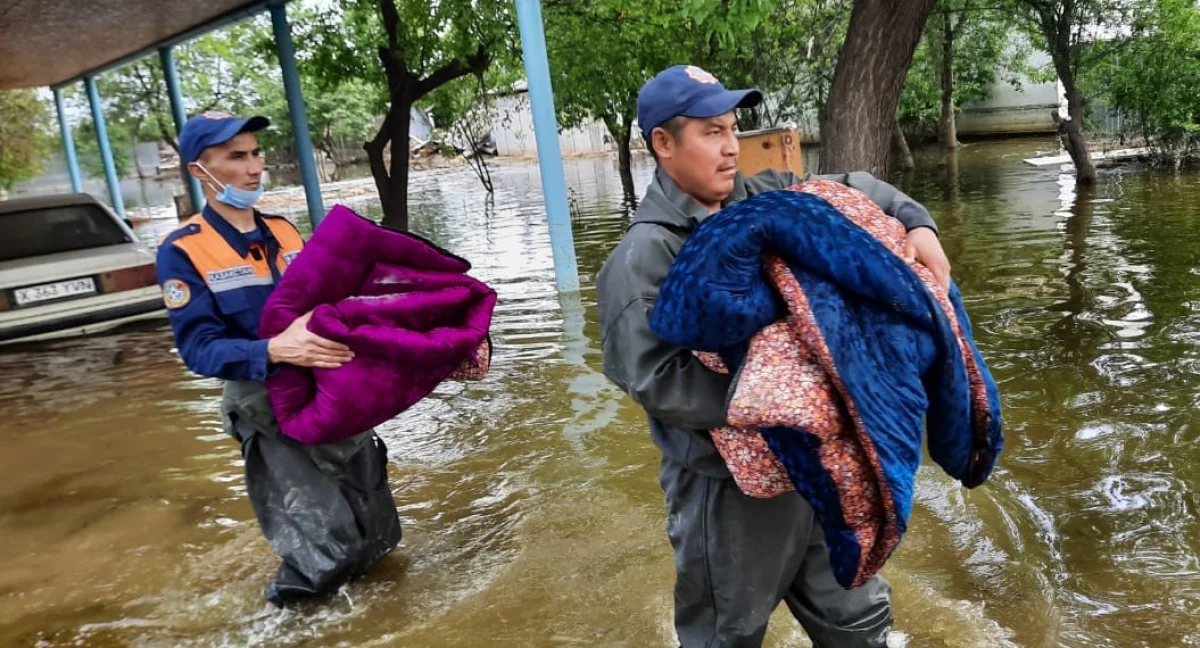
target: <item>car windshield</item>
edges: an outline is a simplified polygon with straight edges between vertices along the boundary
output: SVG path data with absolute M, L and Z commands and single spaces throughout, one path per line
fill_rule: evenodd
M 123 228 L 99 206 L 83 204 L 33 209 L 25 211 L 0 214 L 0 261 L 5 261 L 133 242 Z

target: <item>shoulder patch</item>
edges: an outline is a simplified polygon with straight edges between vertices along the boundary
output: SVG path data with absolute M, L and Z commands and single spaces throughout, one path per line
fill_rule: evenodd
M 191 296 L 189 287 L 184 281 L 177 279 L 170 279 L 164 283 L 162 288 L 164 302 L 167 308 L 172 309 L 178 309 L 187 305 L 190 301 Z

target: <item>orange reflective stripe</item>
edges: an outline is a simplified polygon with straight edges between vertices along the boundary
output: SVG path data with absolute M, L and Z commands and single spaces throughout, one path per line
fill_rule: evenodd
M 199 228 L 196 232 L 176 239 L 173 244 L 185 253 L 203 279 L 214 292 L 236 287 L 248 281 L 246 275 L 269 279 L 272 275 L 265 256 L 260 260 L 242 257 L 233 248 L 216 230 L 209 225 L 201 214 L 184 223 Z
M 277 267 L 281 273 L 285 272 L 287 267 L 303 247 L 304 242 L 294 225 L 285 219 L 277 217 L 267 217 L 263 219 L 273 235 L 280 244 L 280 249 L 276 261 Z

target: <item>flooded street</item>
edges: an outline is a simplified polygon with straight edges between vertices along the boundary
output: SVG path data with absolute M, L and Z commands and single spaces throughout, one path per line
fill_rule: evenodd
M 671 647 L 672 556 L 656 474 L 659 458 L 640 410 L 602 376 L 593 278 L 628 223 L 614 161 L 584 158 L 565 162 L 583 290 L 581 304 L 559 304 L 536 165 L 503 165 L 493 170 L 497 195 L 489 200 L 469 169 L 417 173 L 412 177 L 413 230 L 475 263 L 473 274 L 498 290 L 492 374 L 479 383 L 446 383 L 435 395 L 378 430 L 389 446 L 392 483 L 405 532 L 399 549 L 325 605 L 281 611 L 266 605 L 261 592 L 278 565 L 243 494 L 239 447 L 220 430 L 218 380 L 196 378 L 178 360 L 166 324 L 117 334 L 0 349 L 0 474 L 0 530 L 6 558 L 0 577 L 1 646 L 628 646 Z M 1200 175 L 1104 171 L 1096 191 L 1076 192 L 1072 176 L 1020 161 L 1053 145 L 1052 139 L 968 144 L 949 166 L 929 156 L 910 177 L 892 178 L 933 212 L 975 325 L 977 341 L 1001 387 L 1008 445 L 989 484 L 964 492 L 930 464 L 921 471 L 910 531 L 884 571 L 893 584 L 898 646 L 921 647 L 1060 646 L 1083 647 L 1200 646 L 1200 444 L 1200 202 Z M 767 646 L 801 645 L 802 633 L 783 608 L 776 613 Z M 140 226 L 151 239 L 171 228 L 169 220 Z M 350 202 L 354 209 L 379 216 L 377 204 Z M 634 175 L 643 188 L 652 171 L 643 163 Z

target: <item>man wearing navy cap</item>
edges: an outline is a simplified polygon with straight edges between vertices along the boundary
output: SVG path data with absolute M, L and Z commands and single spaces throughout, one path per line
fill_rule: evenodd
M 770 615 L 783 600 L 818 647 L 884 647 L 891 623 L 890 588 L 880 576 L 853 590 L 842 589 L 833 576 L 823 536 L 809 504 L 795 492 L 765 500 L 741 494 L 707 432 L 726 425 L 726 403 L 731 377 L 709 371 L 687 350 L 664 343 L 652 333 L 647 318 L 669 268 L 685 239 L 702 221 L 725 206 L 762 192 L 784 189 L 809 178 L 770 169 L 747 179 L 737 172 L 736 109 L 752 107 L 763 101 L 758 90 L 729 90 L 700 67 L 680 65 L 661 72 L 644 86 L 638 95 L 638 122 L 658 168 L 625 236 L 606 261 L 597 279 L 605 374 L 647 411 L 652 439 L 664 454 L 659 475 L 668 510 L 668 533 L 676 556 L 675 628 L 682 647 L 756 648 L 762 644 Z M 856 187 L 909 230 L 908 255 L 925 263 L 945 285 L 949 283 L 949 264 L 936 236 L 936 226 L 926 209 L 893 187 L 863 172 L 816 177 Z
M 263 193 L 263 158 L 254 133 L 270 125 L 266 117 L 239 118 L 220 112 L 207 112 L 188 120 L 178 136 L 181 162 L 202 185 L 207 205 L 162 241 L 157 253 L 157 272 L 180 357 L 195 374 L 225 379 L 222 413 L 226 429 L 242 446 L 247 491 L 262 530 L 284 562 L 264 593 L 275 605 L 327 593 L 363 572 L 396 546 L 401 538 L 398 516 L 386 477 L 386 449 L 371 429 L 341 443 L 307 447 L 281 435 L 263 384 L 274 366 L 285 364 L 322 369 L 338 367 L 354 358 L 347 346 L 318 337 L 306 329 L 310 314 L 298 319 L 281 334 L 265 341 L 258 338 L 258 326 L 267 298 L 305 243 L 295 226 L 285 218 L 259 212 L 253 208 Z

